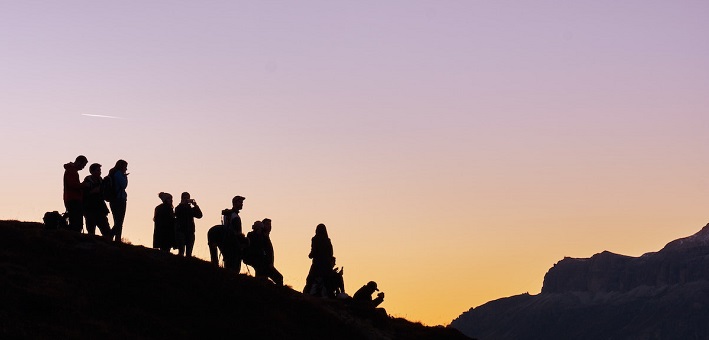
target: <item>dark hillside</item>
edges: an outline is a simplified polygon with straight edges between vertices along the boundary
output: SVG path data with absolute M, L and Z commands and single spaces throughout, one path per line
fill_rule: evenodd
M 0 338 L 118 338 L 125 339 L 168 338 L 175 339 L 220 336 L 234 336 L 255 339 L 467 339 L 459 331 L 450 328 L 427 327 L 400 319 L 368 319 L 355 316 L 339 301 L 327 301 L 306 296 L 286 287 L 281 287 L 220 268 L 198 259 L 186 259 L 138 246 L 111 243 L 100 238 L 64 231 L 45 231 L 40 223 L 0 221 Z

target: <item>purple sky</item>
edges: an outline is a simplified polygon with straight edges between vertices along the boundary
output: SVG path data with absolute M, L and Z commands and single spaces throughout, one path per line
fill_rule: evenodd
M 158 204 L 157 193 L 190 191 L 206 212 L 198 225 L 196 256 L 208 258 L 202 233 L 219 221 L 219 212 L 235 194 L 245 195 L 244 224 L 266 217 L 273 218 L 277 266 L 296 290 L 301 288 L 308 269 L 309 240 L 319 222 L 328 225 L 339 263 L 347 267 L 348 291 L 374 279 L 388 295 L 384 305 L 390 313 L 431 324 L 445 324 L 468 308 L 504 296 L 539 291 L 545 271 L 564 256 L 585 257 L 604 250 L 636 256 L 698 231 L 706 222 L 709 128 L 709 4 L 705 1 L 327 1 L 278 2 L 197 1 L 0 1 L 0 132 L 5 173 L 0 218 L 38 221 L 44 211 L 61 209 L 61 166 L 81 153 L 108 169 L 120 158 L 128 160 L 131 177 L 125 236 L 134 244 L 151 245 L 153 207 Z

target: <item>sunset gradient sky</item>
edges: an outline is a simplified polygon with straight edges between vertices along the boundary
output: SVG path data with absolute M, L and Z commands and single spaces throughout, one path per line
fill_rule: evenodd
M 0 1 L 0 127 L 3 173 L 0 218 L 39 221 L 46 210 L 62 210 L 62 165 L 82 153 L 108 171 L 119 158 L 129 161 L 128 211 L 123 236 L 135 245 L 152 245 L 152 214 L 160 192 L 191 192 L 206 214 L 197 224 L 196 255 L 207 260 L 206 229 L 220 222 L 220 212 L 236 194 L 246 197 L 242 218 L 247 230 L 255 219 L 272 218 L 277 267 L 297 291 L 303 287 L 310 263 L 307 256 L 316 224 L 326 223 L 349 294 L 371 279 L 387 294 L 383 306 L 392 314 L 428 324 L 446 324 L 469 308 L 503 296 L 540 292 L 545 271 L 565 256 L 587 257 L 604 250 L 635 256 L 662 248 L 668 241 L 696 233 L 708 220 L 709 166 L 709 1 L 402 1 Z

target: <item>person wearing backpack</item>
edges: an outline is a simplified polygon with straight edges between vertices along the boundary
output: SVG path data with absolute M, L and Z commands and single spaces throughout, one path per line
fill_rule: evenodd
M 87 234 L 94 235 L 96 227 L 98 227 L 102 236 L 109 237 L 110 233 L 110 227 L 107 216 L 109 212 L 101 192 L 102 185 L 101 170 L 101 164 L 95 163 L 89 167 L 90 175 L 85 177 L 82 183 L 83 189 L 83 204 L 86 223 Z
M 114 222 L 114 226 L 111 232 L 111 237 L 117 242 L 121 242 L 122 236 L 123 225 L 125 217 L 127 205 L 127 196 L 126 189 L 128 185 L 128 174 L 127 169 L 128 163 L 124 160 L 121 159 L 116 162 L 114 168 L 110 169 L 108 175 L 112 181 L 115 192 L 115 198 L 110 201 L 110 208 L 113 215 Z
M 239 214 L 243 207 L 245 197 L 237 195 L 232 198 L 232 209 L 225 209 L 222 211 L 223 221 L 223 232 L 221 237 L 222 241 L 226 241 L 232 247 L 230 256 L 224 255 L 225 268 L 226 267 L 233 269 L 237 272 L 240 272 L 245 249 L 247 249 L 249 244 L 248 238 L 243 234 L 241 218 Z M 212 248 L 213 244 L 210 243 L 210 253 L 212 253 Z M 223 248 L 221 253 L 225 254 Z M 208 232 L 208 241 L 210 236 Z M 230 260 L 226 260 L 228 256 Z M 214 256 L 211 257 L 214 261 Z
M 79 155 L 74 162 L 71 162 L 64 164 L 63 189 L 63 199 L 66 210 L 69 217 L 69 229 L 80 233 L 83 228 L 83 191 L 79 175 L 79 171 L 84 169 L 88 162 L 87 158 L 83 155 Z
M 191 257 L 193 248 L 195 241 L 195 218 L 199 219 L 203 217 L 203 214 L 200 208 L 188 192 L 183 192 L 181 195 L 181 202 L 175 209 L 176 222 L 175 227 L 175 241 L 178 251 L 178 255 L 182 256 Z

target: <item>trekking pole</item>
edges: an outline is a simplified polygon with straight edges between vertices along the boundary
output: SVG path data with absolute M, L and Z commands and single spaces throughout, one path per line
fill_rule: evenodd
M 226 239 L 227 228 L 226 223 L 227 223 L 226 219 L 226 215 L 224 214 L 224 210 L 222 210 L 221 218 L 222 230 L 222 244 L 224 244 L 224 240 Z M 224 257 L 222 252 L 220 248 L 218 247 L 217 246 L 218 254 L 218 258 L 221 257 L 221 261 L 223 262 L 224 261 Z M 225 267 L 225 264 L 222 266 Z

